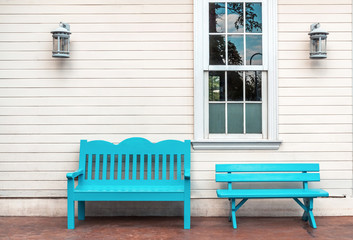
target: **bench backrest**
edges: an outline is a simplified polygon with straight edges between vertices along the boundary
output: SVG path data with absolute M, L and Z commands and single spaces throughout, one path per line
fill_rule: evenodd
M 292 163 L 288 164 L 216 164 L 216 182 L 227 182 L 229 183 L 228 187 L 231 188 L 231 182 L 303 182 L 303 188 L 307 188 L 307 182 L 316 181 L 320 181 L 319 164 L 314 163 L 304 164 L 299 164 Z
M 156 143 L 152 143 L 146 139 L 142 138 L 129 138 L 116 145 L 106 141 L 93 141 L 81 140 L 80 147 L 80 155 L 79 168 L 83 170 L 84 174 L 79 178 L 79 182 L 99 184 L 117 184 L 121 183 L 125 184 L 135 184 L 133 183 L 144 184 L 182 184 L 184 179 L 183 174 L 186 169 L 190 169 L 190 141 L 167 140 Z

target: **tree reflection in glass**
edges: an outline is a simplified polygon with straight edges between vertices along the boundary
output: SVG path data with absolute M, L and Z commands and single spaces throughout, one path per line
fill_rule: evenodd
M 262 76 L 261 71 L 249 71 L 245 73 L 245 81 L 246 101 L 261 101 L 262 99 Z
M 244 26 L 243 7 L 243 3 L 228 3 L 227 6 L 228 13 L 227 14 L 227 18 L 228 24 L 227 28 L 229 33 L 243 33 L 244 31 Z
M 246 32 L 255 33 L 261 33 L 262 31 L 262 7 L 261 3 L 246 3 Z
M 227 80 L 228 82 L 227 87 L 227 100 L 230 101 L 243 101 L 243 72 L 239 71 L 231 71 L 227 72 Z
M 225 36 L 223 35 L 210 35 L 209 38 L 209 64 L 212 65 L 224 65 L 225 63 Z
M 209 74 L 209 101 L 224 101 L 225 99 L 225 72 L 219 71 L 210 71 Z
M 243 64 L 244 54 L 244 40 L 243 35 L 228 35 L 228 64 L 231 65 L 241 65 Z
M 212 33 L 224 33 L 225 31 L 225 3 L 210 3 L 209 6 L 209 32 Z

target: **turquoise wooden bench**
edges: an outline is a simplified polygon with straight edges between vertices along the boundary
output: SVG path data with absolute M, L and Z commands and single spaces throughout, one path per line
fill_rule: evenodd
M 305 221 L 309 221 L 311 227 L 316 229 L 316 225 L 313 213 L 313 198 L 329 196 L 328 192 L 321 189 L 310 189 L 307 182 L 320 181 L 319 164 L 216 164 L 216 182 L 228 182 L 228 189 L 220 189 L 216 191 L 219 198 L 229 198 L 231 206 L 229 220 L 232 220 L 233 228 L 237 228 L 236 219 L 236 211 L 249 199 L 283 198 L 292 198 L 305 210 L 302 219 Z M 292 189 L 232 189 L 232 183 L 240 183 L 242 182 L 302 182 L 302 188 Z M 235 199 L 242 199 L 237 205 Z M 297 198 L 303 198 L 304 203 L 303 203 Z
M 67 174 L 67 201 L 68 205 L 67 212 L 67 225 L 68 229 L 75 229 L 75 201 L 78 201 L 78 220 L 85 220 L 85 201 L 184 201 L 184 229 L 190 229 L 190 140 L 185 141 L 169 140 L 153 143 L 143 138 L 129 138 L 116 145 L 112 143 L 104 141 L 93 141 L 81 140 L 80 145 L 79 168 L 76 172 Z M 76 187 L 74 180 L 78 176 L 78 183 Z

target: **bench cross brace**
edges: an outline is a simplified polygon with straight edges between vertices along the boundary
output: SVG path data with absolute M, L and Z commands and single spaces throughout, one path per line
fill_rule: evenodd
M 309 223 L 312 228 L 317 228 L 316 224 L 312 210 L 313 210 L 313 198 L 304 198 L 304 204 L 297 198 L 292 198 L 303 208 L 304 212 L 304 213 L 302 217 L 302 220 L 307 221 L 309 220 Z

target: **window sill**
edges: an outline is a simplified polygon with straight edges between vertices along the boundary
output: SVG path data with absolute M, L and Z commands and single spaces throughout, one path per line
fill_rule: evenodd
M 278 150 L 282 142 L 283 141 L 275 140 L 255 140 L 249 141 L 251 140 L 244 141 L 238 140 L 240 141 L 230 140 L 207 139 L 203 140 L 196 140 L 192 141 L 192 145 L 194 150 Z

